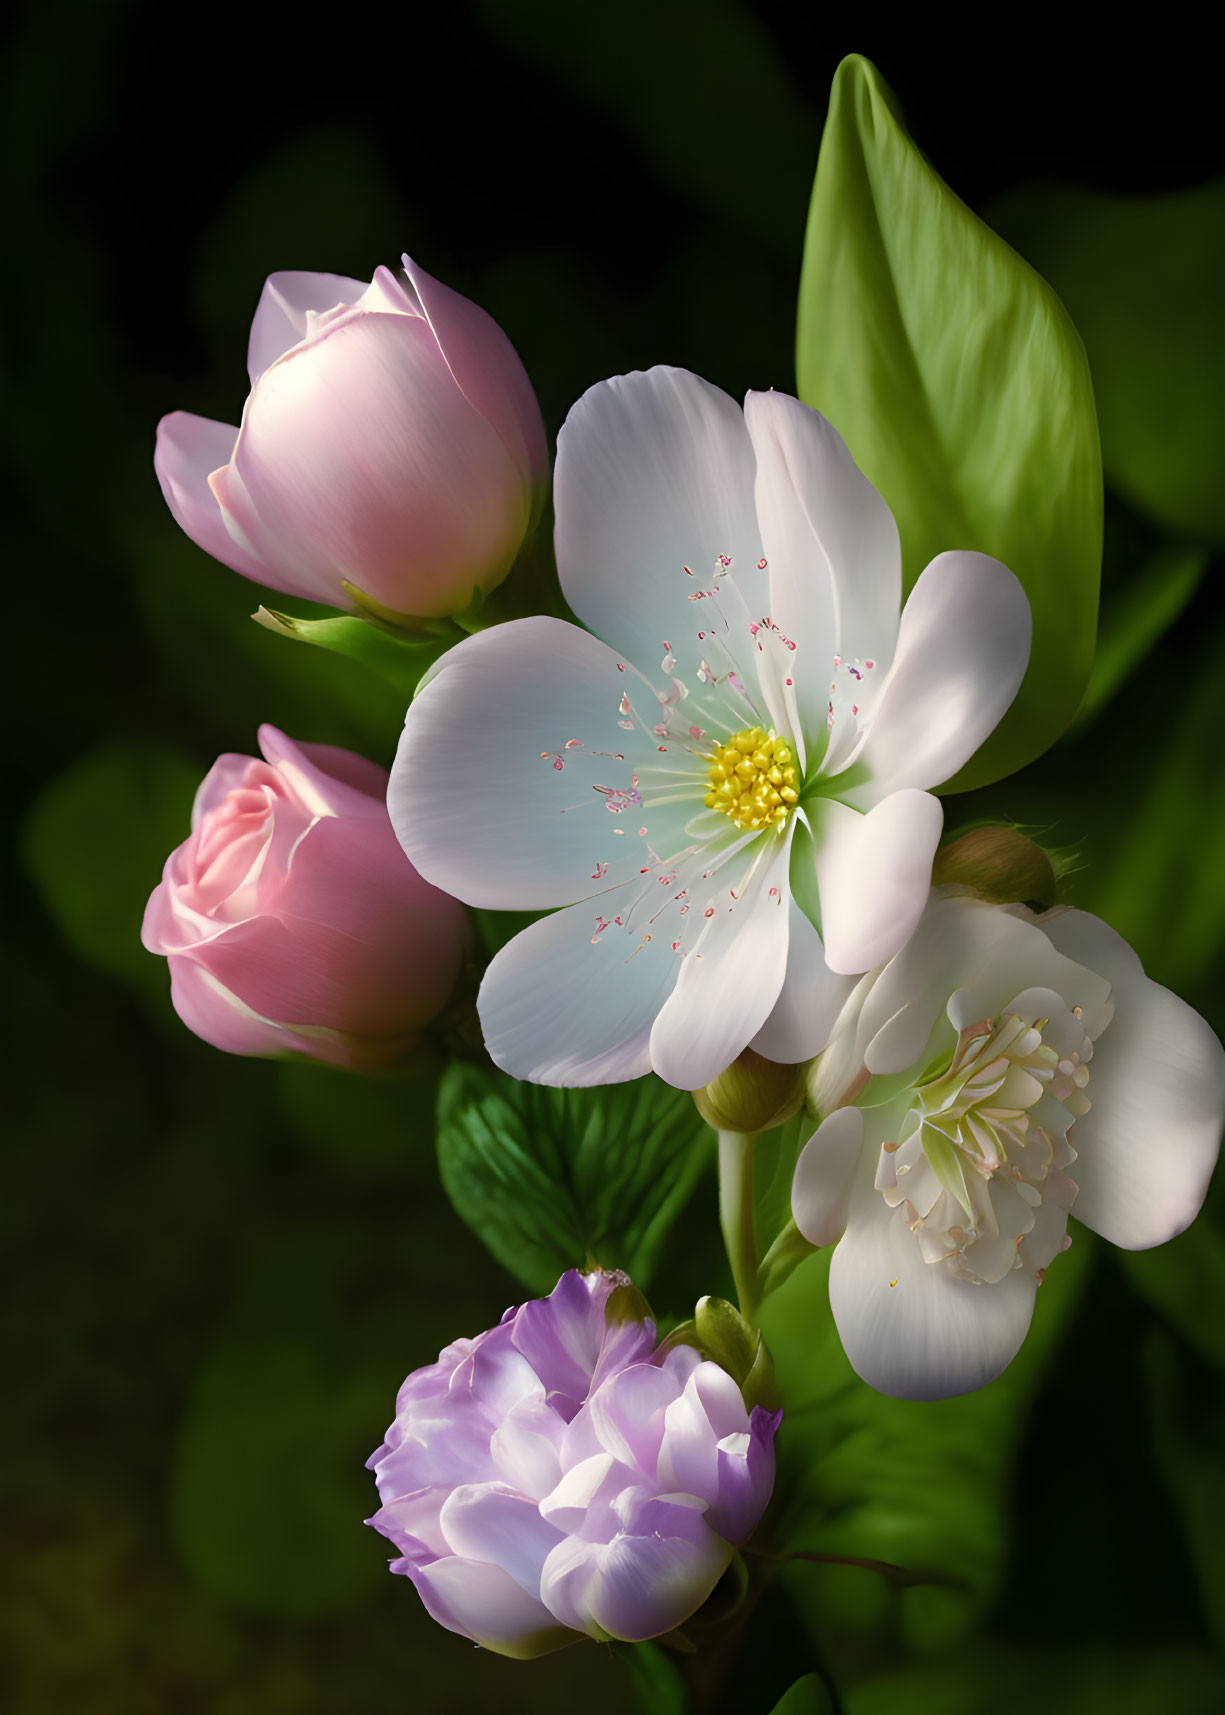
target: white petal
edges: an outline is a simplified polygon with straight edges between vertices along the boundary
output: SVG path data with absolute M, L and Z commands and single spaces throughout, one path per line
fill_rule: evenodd
M 811 1244 L 820 1247 L 836 1243 L 845 1231 L 855 1172 L 863 1146 L 864 1120 L 861 1110 L 850 1107 L 838 1109 L 826 1117 L 801 1151 L 796 1167 L 792 1190 L 792 1212 L 798 1229 Z
M 821 938 L 793 896 L 791 900 L 786 973 L 783 985 L 771 1013 L 751 1044 L 755 1051 L 778 1064 L 799 1064 L 812 1058 L 825 1047 L 840 1009 L 853 987 L 852 980 L 835 975 L 827 966 Z
M 809 811 L 817 844 L 817 868 L 825 955 L 831 970 L 845 974 L 858 974 L 889 958 L 905 943 L 920 919 L 929 894 L 932 861 L 942 826 L 942 808 L 933 796 L 910 788 L 892 793 L 864 816 L 833 799 L 812 806 Z
M 646 1075 L 651 1068 L 650 1031 L 678 976 L 679 962 L 664 934 L 644 940 L 647 930 L 631 938 L 615 918 L 628 919 L 642 886 L 637 880 L 565 909 L 522 931 L 495 956 L 482 981 L 478 1004 L 486 1045 L 496 1063 L 515 1077 L 561 1086 L 583 1086 L 617 1082 Z
M 926 1400 L 950 1397 L 978 1389 L 998 1377 L 1018 1351 L 1031 1321 L 1036 1282 L 1031 1271 L 1014 1269 L 995 1285 L 981 1285 L 952 1276 L 940 1263 L 925 1263 L 915 1235 L 907 1228 L 903 1208 L 890 1209 L 872 1185 L 872 1151 L 865 1149 L 844 1236 L 833 1253 L 829 1283 L 831 1308 L 848 1359 L 864 1382 L 892 1397 Z
M 1018 580 L 999 562 L 978 552 L 958 551 L 939 554 L 920 576 L 903 610 L 892 667 L 878 694 L 860 761 L 870 772 L 870 781 L 845 793 L 845 801 L 864 809 L 903 786 L 931 788 L 950 778 L 980 747 L 1012 702 L 1024 675 L 1030 651 L 1031 619 L 1028 601 Z
M 1094 1010 L 1107 998 L 1107 984 L 1054 949 L 1042 927 L 1004 908 L 965 897 L 931 901 L 910 940 L 879 976 L 862 1008 L 858 1037 L 868 1069 L 875 1074 L 899 1071 L 917 1062 L 937 1021 L 950 1016 L 956 1030 L 980 1019 L 994 1018 L 1027 988 L 1044 987 L 1069 996 L 1066 1003 Z
M 697 1089 L 723 1071 L 759 1032 L 776 1003 L 786 971 L 790 914 L 787 874 L 794 819 L 783 839 L 772 833 L 761 836 L 752 849 L 750 874 L 722 887 L 712 880 L 710 897 L 694 894 L 694 910 L 701 909 L 706 923 L 697 939 L 685 950 L 674 988 L 661 1009 L 651 1033 L 651 1060 L 657 1074 L 680 1089 Z M 722 874 L 736 873 L 738 860 L 731 860 Z
M 571 410 L 559 437 L 554 483 L 557 565 L 565 597 L 582 622 L 653 675 L 668 642 L 677 661 L 675 672 L 692 693 L 698 689 L 695 673 L 704 657 L 721 676 L 728 665 L 712 638 L 721 636 L 720 612 L 728 618 L 736 664 L 751 696 L 755 690 L 755 669 L 746 616 L 757 621 L 766 611 L 766 575 L 757 566 L 761 550 L 753 498 L 754 454 L 741 410 L 725 393 L 686 371 L 662 367 L 605 381 L 590 389 Z M 715 566 L 719 554 L 731 557 L 730 578 Z
M 1204 1019 L 1178 997 L 1146 977 L 1135 951 L 1104 923 L 1087 913 L 1071 910 L 1043 921 L 1048 936 L 1065 954 L 1111 980 L 1115 1014 L 1095 1044 L 1086 1094 L 1093 1105 L 1069 1133 L 1078 1157 L 1070 1172 L 1080 1190 L 1072 1213 L 1113 1243 L 1129 1249 L 1146 1249 L 1181 1233 L 1199 1213 L 1219 1150 L 1225 1110 L 1225 1051 Z
M 388 793 L 388 806 L 398 837 L 419 872 L 465 903 L 497 909 L 548 907 L 592 896 L 649 864 L 644 837 L 665 854 L 700 801 L 707 782 L 701 763 L 678 751 L 682 767 L 692 763 L 694 786 L 685 802 L 649 814 L 640 801 L 613 815 L 611 790 L 633 793 L 636 766 L 671 764 L 677 758 L 657 752 L 658 739 L 620 726 L 622 698 L 658 717 L 654 694 L 623 660 L 596 638 L 560 620 L 539 617 L 494 627 L 461 643 L 443 658 L 408 710 Z
M 901 591 L 901 560 L 898 528 L 886 503 L 859 470 L 839 433 L 817 412 L 783 393 L 749 393 L 744 412 L 757 459 L 756 505 L 770 581 L 770 616 L 796 645 L 797 686 L 805 729 L 813 736 L 824 733 L 827 687 L 834 653 L 889 662 L 897 633 Z

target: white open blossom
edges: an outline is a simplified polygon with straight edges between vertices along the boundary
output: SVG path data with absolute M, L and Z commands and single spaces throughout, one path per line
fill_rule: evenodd
M 560 437 L 555 481 L 558 567 L 566 598 L 588 631 L 549 617 L 523 620 L 475 635 L 444 657 L 408 712 L 388 804 L 404 849 L 422 874 L 469 904 L 493 908 L 564 908 L 518 935 L 491 963 L 479 999 L 485 1038 L 495 1061 L 518 1076 L 555 1084 L 609 1083 L 654 1070 L 677 1087 L 696 1088 L 717 1075 L 749 1043 L 774 1060 L 801 1062 L 821 1048 L 854 976 L 894 954 L 922 913 L 943 814 L 932 792 L 974 753 L 1012 701 L 1029 660 L 1030 614 L 1023 590 L 1005 566 L 975 551 L 941 553 L 922 574 L 901 611 L 901 560 L 896 522 L 831 425 L 792 397 L 750 393 L 744 408 L 693 374 L 662 368 L 598 384 L 574 406 Z
M 1068 1213 L 1124 1249 L 1147 1249 L 1180 1233 L 1198 1213 L 1219 1148 L 1225 1105 L 1225 1052 L 1202 1017 L 1144 973 L 1136 954 L 1109 926 L 1085 912 L 1058 909 L 1035 919 L 1024 907 L 988 905 L 963 897 L 934 899 L 903 952 L 858 985 L 813 1076 L 813 1103 L 827 1115 L 799 1158 L 792 1194 L 795 1222 L 812 1244 L 837 1244 L 830 1267 L 830 1302 L 845 1350 L 859 1375 L 884 1393 L 913 1398 L 945 1397 L 981 1386 L 1003 1371 L 1022 1343 L 1045 1271 L 1069 1242 Z

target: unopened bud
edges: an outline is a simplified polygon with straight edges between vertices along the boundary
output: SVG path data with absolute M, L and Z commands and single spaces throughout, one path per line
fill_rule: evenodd
M 706 1296 L 697 1303 L 694 1317 L 676 1326 L 662 1344 L 660 1350 L 665 1353 L 681 1345 L 691 1346 L 727 1372 L 738 1385 L 749 1410 L 758 1405 L 770 1411 L 778 1406 L 778 1391 L 772 1359 L 760 1331 L 745 1320 L 736 1307 L 724 1299 Z
M 937 852 L 933 866 L 933 886 L 950 885 L 968 890 L 988 903 L 1024 903 L 1038 910 L 1047 910 L 1056 903 L 1057 891 L 1055 870 L 1047 853 L 1036 842 L 1008 825 L 978 827 L 964 833 Z
M 775 1063 L 746 1047 L 733 1063 L 706 1086 L 693 1092 L 695 1104 L 704 1119 L 716 1130 L 755 1133 L 780 1125 L 799 1111 L 804 1099 L 804 1069 L 799 1066 Z

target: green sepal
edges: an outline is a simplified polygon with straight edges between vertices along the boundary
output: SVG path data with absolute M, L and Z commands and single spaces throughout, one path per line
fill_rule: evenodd
M 423 677 L 446 650 L 463 639 L 463 634 L 448 621 L 430 621 L 431 631 L 414 637 L 400 636 L 379 625 L 349 615 L 313 620 L 300 618 L 261 607 L 251 616 L 258 624 L 277 635 L 316 646 L 357 661 L 374 672 L 411 700 Z
M 663 1344 L 665 1351 L 680 1345 L 690 1345 L 726 1371 L 739 1386 L 748 1409 L 758 1405 L 774 1410 L 780 1404 L 772 1359 L 760 1331 L 746 1320 L 730 1302 L 707 1295 L 698 1301 L 693 1318 L 674 1329 Z

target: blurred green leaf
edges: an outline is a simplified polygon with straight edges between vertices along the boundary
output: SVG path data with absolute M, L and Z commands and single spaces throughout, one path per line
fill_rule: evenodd
M 1039 1708 L 1043 1715 L 1154 1715 L 1155 1711 L 1174 1707 L 1182 1715 L 1217 1715 L 1225 1698 L 1225 1670 L 1208 1650 L 1174 1644 L 1163 1638 L 1146 1639 L 1144 1647 L 1100 1649 L 1070 1639 L 1053 1646 L 1047 1629 L 1034 1632 L 1041 1622 L 1015 1621 L 1018 1636 L 1028 1633 L 1029 1644 L 992 1642 L 957 1651 L 957 1655 L 871 1679 L 857 1687 L 848 1702 L 848 1715 L 984 1715 L 1032 1715 Z
M 907 589 L 938 551 L 971 548 L 999 557 L 1022 581 L 1033 610 L 1034 640 L 1029 671 L 1011 710 L 949 789 L 965 790 L 1013 772 L 1049 746 L 1076 713 L 1092 662 L 1101 554 L 1102 514 L 1101 467 L 1089 366 L 1076 331 L 1052 290 L 944 185 L 906 135 L 891 93 L 868 61 L 851 55 L 835 76 L 811 204 L 799 303 L 797 354 L 800 397 L 831 418 L 863 470 L 889 503 L 900 526 Z
M 669 1232 L 713 1154 L 712 1134 L 699 1117 L 688 1093 L 673 1089 L 653 1077 L 604 1088 L 564 1090 L 521 1083 L 495 1070 L 457 1063 L 445 1073 L 439 1095 L 437 1133 L 440 1176 L 456 1210 L 502 1264 L 535 1292 L 549 1290 L 566 1268 L 585 1266 L 590 1258 L 603 1266 L 623 1268 L 643 1288 Z
M 1225 1645 L 1225 1563 L 1220 1552 L 1225 1530 L 1225 1379 L 1219 1371 L 1207 1372 L 1189 1360 L 1164 1330 L 1152 1329 L 1141 1352 L 1149 1383 L 1148 1391 L 1157 1461 L 1180 1514 L 1186 1545 L 1197 1572 L 1200 1597 L 1219 1642 Z M 1207 1316 L 1220 1307 L 1220 1299 L 1201 1308 Z
M 211 721 L 222 719 L 234 749 L 253 748 L 258 725 L 268 720 L 296 739 L 337 744 L 389 762 L 402 724 L 408 697 L 362 663 L 325 649 L 291 648 L 249 619 L 267 592 L 211 560 L 184 535 L 169 525 L 136 534 L 129 548 L 137 565 L 140 594 L 157 653 L 181 694 L 188 696 Z M 318 610 L 324 621 L 337 617 Z
M 272 1071 L 286 1116 L 295 1134 L 315 1154 L 353 1179 L 392 1184 L 437 1185 L 432 1132 L 441 1057 L 437 1049 L 423 1042 L 406 1065 L 394 1075 L 357 1077 L 317 1062 L 283 1061 Z
M 881 1560 L 959 1587 L 893 1590 L 888 1581 L 867 1569 L 803 1563 L 787 1569 L 788 1586 L 825 1637 L 837 1632 L 871 1641 L 883 1625 L 933 1649 L 967 1632 L 992 1595 L 1005 1551 L 1009 1467 L 1045 1357 L 1078 1296 L 1093 1241 L 1079 1230 L 1072 1248 L 1049 1273 L 1039 1293 L 1033 1327 L 1017 1358 L 999 1379 L 977 1393 L 947 1401 L 917 1402 L 887 1398 L 860 1382 L 845 1357 L 827 1304 L 829 1251 L 803 1264 L 762 1309 L 762 1328 L 774 1358 L 785 1414 L 778 1441 L 779 1471 L 769 1549 L 783 1553 L 803 1550 Z
M 833 1706 L 827 1688 L 818 1674 L 814 1672 L 804 1676 L 793 1684 L 774 1707 L 770 1715 L 833 1715 Z
M 405 206 L 374 143 L 364 130 L 343 123 L 302 130 L 280 141 L 243 179 L 201 235 L 193 284 L 197 312 L 222 370 L 235 380 L 233 413 L 223 419 L 236 422 L 247 387 L 243 368 L 248 330 L 266 275 L 277 270 L 317 270 L 369 280 L 380 263 L 398 268 L 401 251 L 417 244 Z
M 178 1549 L 203 1590 L 226 1605 L 295 1618 L 312 1618 L 354 1605 L 374 1590 L 384 1569 L 361 1533 L 361 1518 L 378 1503 L 350 1462 L 354 1431 L 377 1423 L 380 1401 L 369 1389 L 336 1372 L 288 1332 L 283 1338 L 233 1336 L 215 1349 L 201 1373 L 176 1457 L 172 1514 Z
M 1078 725 L 1091 719 L 1105 706 L 1179 616 L 1196 591 L 1209 561 L 1203 548 L 1169 545 L 1156 555 L 1140 577 L 1128 587 L 1114 609 L 1104 610 L 1096 655 L 1077 718 Z
M 736 0 L 594 0 L 588 0 L 578 28 L 572 0 L 480 0 L 481 21 L 513 51 L 550 71 L 568 92 L 607 112 L 631 137 L 665 183 L 715 214 L 722 232 L 735 225 L 790 255 L 793 249 L 793 211 L 802 206 L 806 168 L 816 139 L 816 117 L 799 96 L 786 61 L 766 25 Z
M 1135 784 L 1121 836 L 1086 884 L 1084 902 L 1134 945 L 1146 948 L 1146 961 L 1154 978 L 1182 992 L 1217 970 L 1225 937 L 1225 868 L 1213 857 L 1225 849 L 1225 793 L 1221 789 L 1221 736 L 1225 729 L 1225 678 L 1217 667 L 1225 637 L 1218 629 L 1215 650 L 1206 652 L 1207 671 L 1180 691 L 1179 717 L 1162 746 L 1157 767 Z
M 1150 1251 L 1118 1251 L 1117 1256 L 1136 1290 L 1158 1308 L 1181 1333 L 1208 1358 L 1225 1366 L 1225 1240 L 1203 1215 L 1182 1235 Z
M 1177 532 L 1225 543 L 1225 482 L 1223 478 L 1222 400 L 1225 395 L 1225 345 L 1222 340 L 1221 296 L 1225 270 L 1225 177 L 1203 186 L 1157 196 L 1123 196 L 1058 184 L 1026 186 L 992 203 L 990 218 L 1054 285 L 1070 311 L 1087 347 L 1100 414 L 1103 459 L 1108 480 L 1132 501 Z
M 75 952 L 89 964 L 165 1001 L 169 989 L 164 962 L 147 953 L 139 940 L 144 908 L 170 853 L 187 835 L 192 802 L 201 778 L 200 768 L 175 748 L 152 741 L 113 743 L 88 753 L 46 788 L 31 810 L 22 838 L 25 864 L 50 913 Z
M 198 1371 L 170 1473 L 170 1518 L 177 1549 L 203 1591 L 226 1606 L 295 1619 L 315 1618 L 354 1606 L 378 1587 L 387 1558 L 361 1522 L 378 1505 L 372 1481 L 362 1467 L 394 1409 L 394 1382 L 389 1382 L 385 1348 L 399 1347 L 392 1306 L 364 1316 L 357 1341 L 340 1305 L 361 1262 L 362 1236 L 350 1226 L 317 1221 L 288 1234 L 262 1232 L 226 1321 Z
M 685 1715 L 690 1706 L 687 1690 L 682 1674 L 675 1660 L 656 1644 L 647 1642 L 635 1644 L 615 1644 L 611 1647 L 624 1663 L 643 1715 Z

